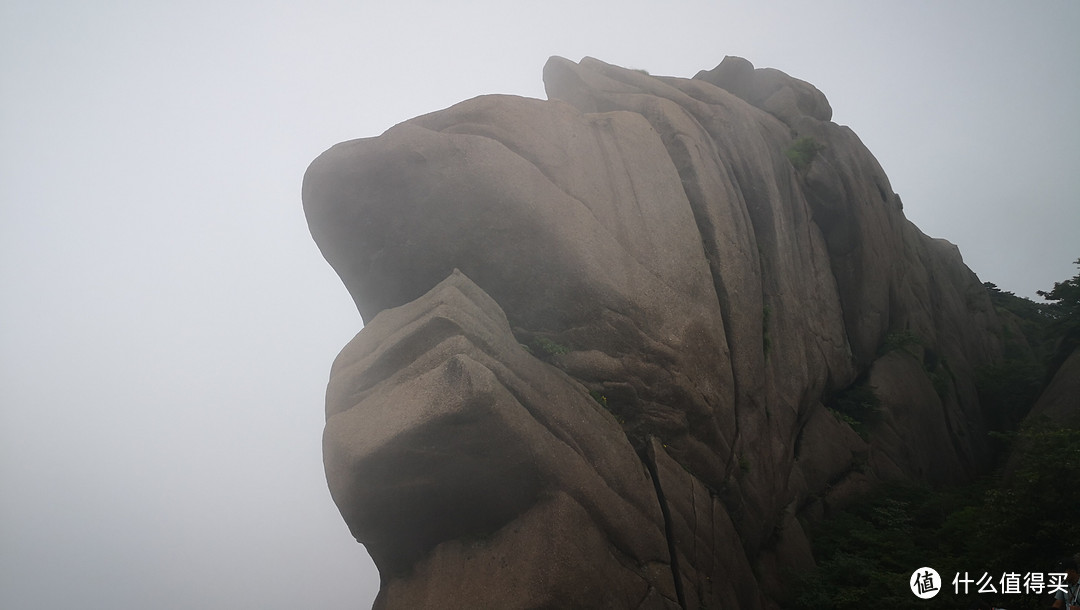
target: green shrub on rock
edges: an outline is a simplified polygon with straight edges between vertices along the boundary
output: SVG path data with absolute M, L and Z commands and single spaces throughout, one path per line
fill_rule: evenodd
M 823 150 L 824 146 L 820 144 L 810 136 L 801 136 L 794 141 L 790 148 L 784 152 L 794 167 L 799 171 L 804 171 L 810 166 L 819 151 Z

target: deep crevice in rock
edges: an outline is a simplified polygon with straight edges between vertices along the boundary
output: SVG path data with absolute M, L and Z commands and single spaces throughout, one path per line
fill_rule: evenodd
M 664 522 L 665 537 L 667 542 L 670 558 L 670 564 L 678 603 L 684 610 L 688 607 L 686 601 L 679 567 L 678 554 L 675 542 L 673 524 L 669 508 L 663 491 L 655 461 L 649 454 L 647 450 L 638 451 L 638 456 L 649 472 L 652 480 Z

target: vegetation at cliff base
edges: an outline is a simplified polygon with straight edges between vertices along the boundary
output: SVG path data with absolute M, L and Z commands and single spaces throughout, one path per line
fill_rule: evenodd
M 891 486 L 810 528 L 818 567 L 796 579 L 794 607 L 800 609 L 858 609 L 870 607 L 939 609 L 965 607 L 980 597 L 973 586 L 967 595 L 954 593 L 953 577 L 964 572 L 977 579 L 984 573 L 993 575 L 995 582 L 1007 573 L 1049 573 L 1058 559 L 1075 554 L 1080 536 L 1080 520 L 1076 520 L 1076 508 L 1080 503 L 1080 431 L 1043 422 L 1027 427 L 1013 438 L 1015 465 L 1007 472 L 966 486 L 942 491 L 912 484 Z M 914 570 L 926 565 L 942 574 L 942 592 L 931 600 L 921 600 L 912 595 L 907 582 Z M 983 600 L 1014 610 L 1047 607 L 1045 595 L 1030 594 L 982 595 Z
M 804 524 L 811 536 L 817 568 L 796 576 L 790 606 L 804 610 L 823 608 L 843 610 L 870 607 L 907 608 L 967 608 L 980 601 L 1014 610 L 1045 608 L 1051 603 L 1045 592 L 1002 593 L 1004 575 L 1046 574 L 1053 571 L 1056 561 L 1080 552 L 1080 429 L 1073 424 L 1027 415 L 1063 359 L 1080 347 L 1080 273 L 1068 281 L 1055 283 L 1054 290 L 1037 293 L 1050 302 L 1041 304 L 985 284 L 1003 327 L 1004 358 L 977 371 L 976 385 L 987 423 L 1001 449 L 998 470 L 978 481 L 954 488 L 936 489 L 913 483 L 895 483 L 881 487 L 872 495 L 831 513 L 822 521 Z M 942 591 L 934 597 L 923 601 L 910 593 L 909 581 L 915 569 L 932 566 L 942 577 Z M 854 387 L 839 396 L 834 405 L 836 412 L 868 409 L 867 392 Z M 953 578 L 966 573 L 972 580 L 991 575 L 997 593 L 979 593 L 976 585 L 956 593 Z M 886 340 L 882 353 L 898 349 L 911 350 L 924 343 L 913 334 L 895 333 Z M 943 359 L 927 367 L 928 374 L 949 369 Z

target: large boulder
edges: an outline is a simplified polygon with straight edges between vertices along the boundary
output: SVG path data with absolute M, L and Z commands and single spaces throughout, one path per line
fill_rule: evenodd
M 419 299 L 376 315 L 335 360 L 328 389 L 324 455 L 331 492 L 356 538 L 367 546 L 388 586 L 381 592 L 379 607 L 470 608 L 482 597 L 485 607 L 674 607 L 676 597 L 661 513 L 652 482 L 613 415 L 563 372 L 529 355 L 513 335 L 499 305 L 457 270 Z
M 999 355 L 998 320 L 985 290 L 951 243 L 926 237 L 907 220 L 882 168 L 850 129 L 832 123 L 828 100 L 810 84 L 733 57 L 692 79 L 654 77 L 587 58 L 578 63 L 555 57 L 543 69 L 549 101 L 486 95 L 393 127 L 381 136 L 341 143 L 314 160 L 303 181 L 304 206 L 315 241 L 348 288 L 367 324 L 334 363 L 327 397 L 326 466 L 331 492 L 354 535 L 368 547 L 383 577 L 379 607 L 773 607 L 783 599 L 784 576 L 814 562 L 799 520 L 818 516 L 882 479 L 961 481 L 986 464 L 988 446 L 973 380 L 975 369 Z M 839 397 L 858 388 L 877 393 L 880 414 L 858 429 L 836 409 Z M 791 155 L 798 141 L 810 156 Z

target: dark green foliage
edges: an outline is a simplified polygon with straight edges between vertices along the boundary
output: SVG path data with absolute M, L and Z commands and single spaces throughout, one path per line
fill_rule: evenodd
M 1038 394 L 1068 356 L 1080 346 L 1080 273 L 1068 280 L 1056 282 L 1050 291 L 1037 291 L 1038 295 L 1050 302 L 1041 304 L 1000 289 L 992 283 L 984 284 L 996 309 L 1004 321 L 1019 327 L 1023 337 L 1016 337 L 1007 324 L 1003 327 L 1002 338 L 1005 349 L 1005 360 L 979 371 L 977 379 L 981 399 L 999 419 L 1002 426 L 1015 425 L 1037 398 Z M 1080 266 L 1080 258 L 1074 264 Z
M 1049 321 L 1054 318 L 1054 307 L 1050 304 L 1038 303 L 1029 298 L 1016 296 L 1013 292 L 1000 290 L 994 283 L 984 282 L 984 286 L 987 290 L 995 308 L 1007 310 L 1024 319 Z
M 904 330 L 887 334 L 881 347 L 878 355 L 880 356 L 898 349 L 902 349 L 917 356 L 911 348 L 916 348 L 924 344 L 923 340 L 917 334 L 910 330 Z
M 1053 302 L 1050 306 L 1050 315 L 1052 319 L 1048 326 L 1048 330 L 1052 336 L 1059 338 L 1056 347 L 1048 365 L 1048 374 L 1052 376 L 1068 356 L 1080 346 L 1080 273 L 1075 276 L 1062 282 L 1056 282 L 1052 290 L 1048 291 L 1037 291 L 1038 295 L 1049 301 Z M 1080 267 L 1080 258 L 1073 263 Z
M 952 374 L 946 367 L 940 367 L 933 371 L 926 371 L 936 393 L 942 400 L 946 399 L 952 383 Z
M 813 535 L 818 568 L 799 579 L 795 608 L 804 609 L 826 609 L 898 608 L 911 607 L 917 600 L 910 592 L 906 581 L 914 569 L 930 564 L 926 563 L 926 549 L 920 541 L 935 541 L 926 535 L 933 529 L 933 520 L 922 513 L 928 492 L 917 488 L 899 488 L 890 488 L 820 524 Z
M 570 349 L 567 347 L 545 337 L 537 337 L 533 342 L 534 345 L 541 353 L 550 357 L 561 355 L 569 353 Z
M 811 164 L 818 153 L 826 147 L 816 142 L 812 137 L 807 136 L 803 136 L 796 139 L 793 143 L 790 148 L 785 151 L 785 154 L 796 169 L 801 172 L 807 169 Z
M 829 408 L 830 413 L 840 421 L 848 425 L 857 431 L 861 431 L 862 423 L 852 417 L 832 408 Z M 866 436 L 860 432 L 860 436 Z
M 997 286 L 991 283 L 984 283 L 991 301 L 1003 322 L 1002 338 L 1005 349 L 1005 357 L 1009 359 L 1027 359 L 1046 360 L 1054 350 L 1056 338 L 1049 327 L 1056 315 L 1053 304 L 1039 303 L 1027 298 L 1018 297 L 1014 293 L 1000 290 Z M 1011 323 L 1020 329 L 1020 337 L 1010 330 Z
M 875 388 L 864 383 L 857 383 L 837 393 L 825 404 L 837 418 L 851 426 L 858 433 L 865 438 L 868 433 L 868 428 L 880 419 L 881 400 L 875 393 Z
M 749 460 L 747 457 L 740 455 L 738 460 L 740 471 L 744 474 L 748 474 L 751 469 L 751 465 Z
M 1031 360 L 1008 359 L 998 363 L 981 367 L 976 372 L 976 387 L 978 392 L 980 403 L 987 418 L 990 429 L 1001 431 L 1014 429 L 1033 406 L 1044 386 L 1045 367 L 1039 363 Z
M 1007 471 L 1000 486 L 987 493 L 981 516 L 986 524 L 980 533 L 986 544 L 988 558 L 995 567 L 1016 564 L 1033 569 L 1046 562 L 1048 558 L 1059 558 L 1075 553 L 1080 534 L 1080 521 L 1076 517 L 1080 502 L 1080 455 L 1080 429 L 1058 426 L 1042 420 L 1026 426 L 1016 437 L 1014 444 L 1014 466 Z
M 1069 320 L 1076 323 L 1080 317 L 1080 274 L 1061 282 L 1056 282 L 1052 290 L 1048 291 L 1037 291 L 1037 294 L 1046 300 L 1054 302 L 1051 308 L 1050 316 L 1056 320 Z M 1073 263 L 1080 267 L 1080 258 Z
M 888 487 L 874 496 L 841 512 L 815 529 L 813 536 L 818 567 L 800 578 L 795 607 L 800 609 L 913 608 L 942 608 L 967 607 L 952 596 L 941 595 L 930 601 L 919 600 L 912 595 L 908 586 L 908 579 L 914 570 L 923 566 L 932 566 L 940 572 L 948 587 L 951 581 L 950 540 L 943 539 L 939 531 L 949 513 L 962 504 L 957 496 L 937 495 L 924 487 Z
M 976 596 L 953 595 L 952 577 L 958 572 L 974 572 L 974 579 L 986 572 L 998 578 L 1006 572 L 1049 572 L 1055 560 L 1073 554 L 1080 536 L 1080 520 L 1075 519 L 1080 502 L 1080 430 L 1043 423 L 1029 426 L 1016 435 L 1013 468 L 1007 473 L 964 487 L 941 491 L 911 485 L 889 487 L 818 524 L 811 530 L 818 568 L 798 578 L 794 591 L 796 609 L 885 607 L 892 608 L 965 608 Z M 944 590 L 932 600 L 918 600 L 909 592 L 908 579 L 914 570 L 923 566 L 933 567 L 942 575 Z M 1011 594 L 987 599 L 1014 610 L 1046 607 L 1038 597 Z
M 946 359 L 938 356 L 937 352 L 932 349 L 928 348 L 923 351 L 923 367 L 935 390 L 938 396 L 944 401 L 947 397 L 954 383 L 955 379 L 952 371 Z
M 923 367 L 937 394 L 942 400 L 946 399 L 954 381 L 953 374 L 946 360 L 940 357 L 936 351 L 930 347 L 926 341 L 915 332 L 906 329 L 887 334 L 878 352 L 879 357 L 897 350 L 901 350 L 915 358 L 922 360 Z
M 1047 421 L 1028 422 L 1014 431 L 1034 403 L 1058 360 L 1080 345 L 1080 277 L 1057 283 L 1051 291 L 1038 293 L 1052 303 L 1040 304 L 985 284 L 997 312 L 1006 323 L 1003 332 L 1007 358 L 976 371 L 976 385 L 991 434 L 1001 444 L 1002 470 L 988 479 L 962 487 L 940 490 L 911 486 L 888 487 L 815 525 L 810 531 L 818 568 L 798 578 L 793 591 L 794 608 L 966 608 L 977 599 L 975 586 L 968 596 L 953 594 L 952 578 L 960 571 L 977 580 L 984 572 L 999 578 L 1006 573 L 1048 573 L 1056 560 L 1080 551 L 1080 430 Z M 922 344 L 923 366 L 939 394 L 945 395 L 954 382 L 947 361 L 911 333 L 893 333 L 886 338 L 881 353 Z M 937 569 L 943 580 L 943 591 L 931 600 L 920 600 L 911 594 L 907 582 L 914 570 L 925 565 Z M 857 385 L 839 394 L 833 407 L 839 418 L 857 419 L 850 411 L 874 411 L 865 389 Z M 1046 608 L 1046 596 L 1008 594 L 984 596 L 984 601 L 1015 610 Z
M 1000 289 L 992 283 L 984 283 L 994 307 L 1003 321 L 1002 338 L 1005 349 L 1005 359 L 976 370 L 976 381 L 980 402 L 992 430 L 1002 431 L 1014 429 L 1028 412 L 1061 363 L 1080 345 L 1080 273 L 1072 278 L 1055 284 L 1051 291 L 1037 291 L 1049 303 L 1039 303 Z M 1010 328 L 1019 328 L 1021 337 Z M 1080 265 L 1080 258 L 1074 263 Z

